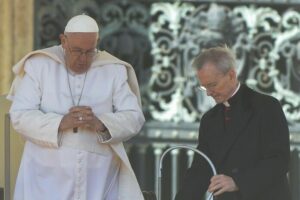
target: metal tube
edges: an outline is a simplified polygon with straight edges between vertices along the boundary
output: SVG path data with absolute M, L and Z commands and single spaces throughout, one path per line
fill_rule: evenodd
M 159 159 L 161 155 L 162 151 L 163 150 L 159 147 L 155 147 L 154 153 L 155 155 L 155 164 L 156 168 L 154 169 L 158 169 L 154 172 L 156 173 L 155 176 L 156 174 L 155 178 L 156 176 L 155 184 L 156 194 L 160 194 L 161 192 L 160 193 L 161 185 L 161 173 L 159 169 L 159 161 L 160 161 Z
M 167 153 L 175 149 L 187 149 L 197 153 L 198 154 L 204 158 L 209 164 L 212 170 L 214 176 L 215 174 L 216 176 L 216 169 L 212 162 L 204 153 L 197 149 L 192 147 L 182 145 L 178 145 L 178 146 L 171 147 L 166 150 L 162 155 L 159 162 L 158 177 L 157 179 L 158 181 L 157 187 L 158 185 L 157 192 L 158 200 L 161 200 L 161 187 L 162 167 L 162 163 L 164 158 Z M 210 193 L 208 199 L 213 199 L 212 193 L 211 195 Z
M 176 194 L 177 188 L 177 173 L 178 169 L 177 165 L 178 161 L 178 157 L 179 151 L 177 150 L 173 150 L 172 152 L 171 150 L 172 159 L 171 157 L 172 161 L 171 167 L 172 169 L 171 175 L 172 173 L 171 186 L 171 197 L 173 200 Z

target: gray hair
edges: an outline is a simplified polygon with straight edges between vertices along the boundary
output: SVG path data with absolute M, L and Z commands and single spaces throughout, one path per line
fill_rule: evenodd
M 217 68 L 219 70 L 223 73 L 227 73 L 230 69 L 235 69 L 236 65 L 236 62 L 234 53 L 226 46 L 222 47 L 215 47 L 207 49 L 206 49 L 199 54 L 199 55 L 195 57 L 192 63 L 192 67 L 197 70 L 200 70 L 206 63 L 210 63 L 214 64 Z

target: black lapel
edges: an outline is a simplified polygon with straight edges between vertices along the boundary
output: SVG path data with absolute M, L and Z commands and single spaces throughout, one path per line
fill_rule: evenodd
M 245 92 L 246 88 L 239 88 L 242 90 L 235 104 L 232 108 L 232 117 L 230 125 L 223 133 L 224 135 L 222 138 L 222 143 L 220 146 L 220 148 L 217 160 L 218 163 L 222 163 L 224 159 L 226 159 L 230 150 L 233 145 L 237 140 L 237 138 L 241 135 L 243 131 L 246 127 L 253 113 L 248 103 L 248 96 Z
M 235 117 L 233 117 L 232 122 L 235 125 L 233 126 L 232 126 L 225 132 L 226 136 L 223 141 L 221 153 L 220 151 L 220 163 L 226 158 L 231 148 L 236 141 L 238 137 L 242 134 L 244 127 L 245 129 L 251 117 L 252 113 L 251 109 L 246 112 L 243 110 L 240 111 L 234 111 L 238 113 L 234 113 Z
M 223 142 L 223 140 L 225 133 L 224 124 L 224 120 L 223 105 L 219 104 L 214 109 L 209 115 L 210 115 L 207 119 L 207 128 L 208 134 L 206 134 L 208 138 L 209 142 L 209 147 L 210 155 L 209 155 L 213 162 L 217 162 L 220 154 L 220 148 Z

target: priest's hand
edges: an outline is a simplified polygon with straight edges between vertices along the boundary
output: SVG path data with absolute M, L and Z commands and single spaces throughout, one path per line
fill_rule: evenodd
M 232 177 L 227 176 L 222 174 L 218 175 L 216 175 L 211 178 L 210 183 L 208 190 L 209 192 L 213 193 L 214 196 L 217 196 L 225 192 L 231 192 L 238 191 L 239 189 L 236 184 L 232 178 Z

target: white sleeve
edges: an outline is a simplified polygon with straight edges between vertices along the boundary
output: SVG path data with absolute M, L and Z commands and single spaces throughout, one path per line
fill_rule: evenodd
M 138 103 L 138 99 L 137 98 L 130 88 L 127 81 L 127 72 L 125 66 L 116 66 L 115 69 L 116 76 L 114 82 L 113 101 L 114 113 L 106 113 L 102 114 L 98 117 L 103 123 L 106 127 L 107 131 L 103 132 L 103 137 L 98 141 L 105 143 L 109 142 L 110 143 L 121 142 L 129 139 L 138 133 L 142 127 L 145 121 L 145 119 L 141 109 Z
M 41 73 L 40 66 L 36 66 L 28 59 L 25 64 L 25 75 L 21 83 L 20 87 L 16 93 L 12 105 L 10 109 L 10 115 L 13 127 L 15 128 L 15 130 L 25 137 L 25 139 L 32 141 L 32 142 L 42 146 L 53 147 L 58 147 L 60 134 L 58 134 L 58 128 L 63 116 L 59 114 L 55 113 L 43 113 L 40 109 L 40 105 L 42 93 L 41 88 L 41 80 L 38 75 Z

